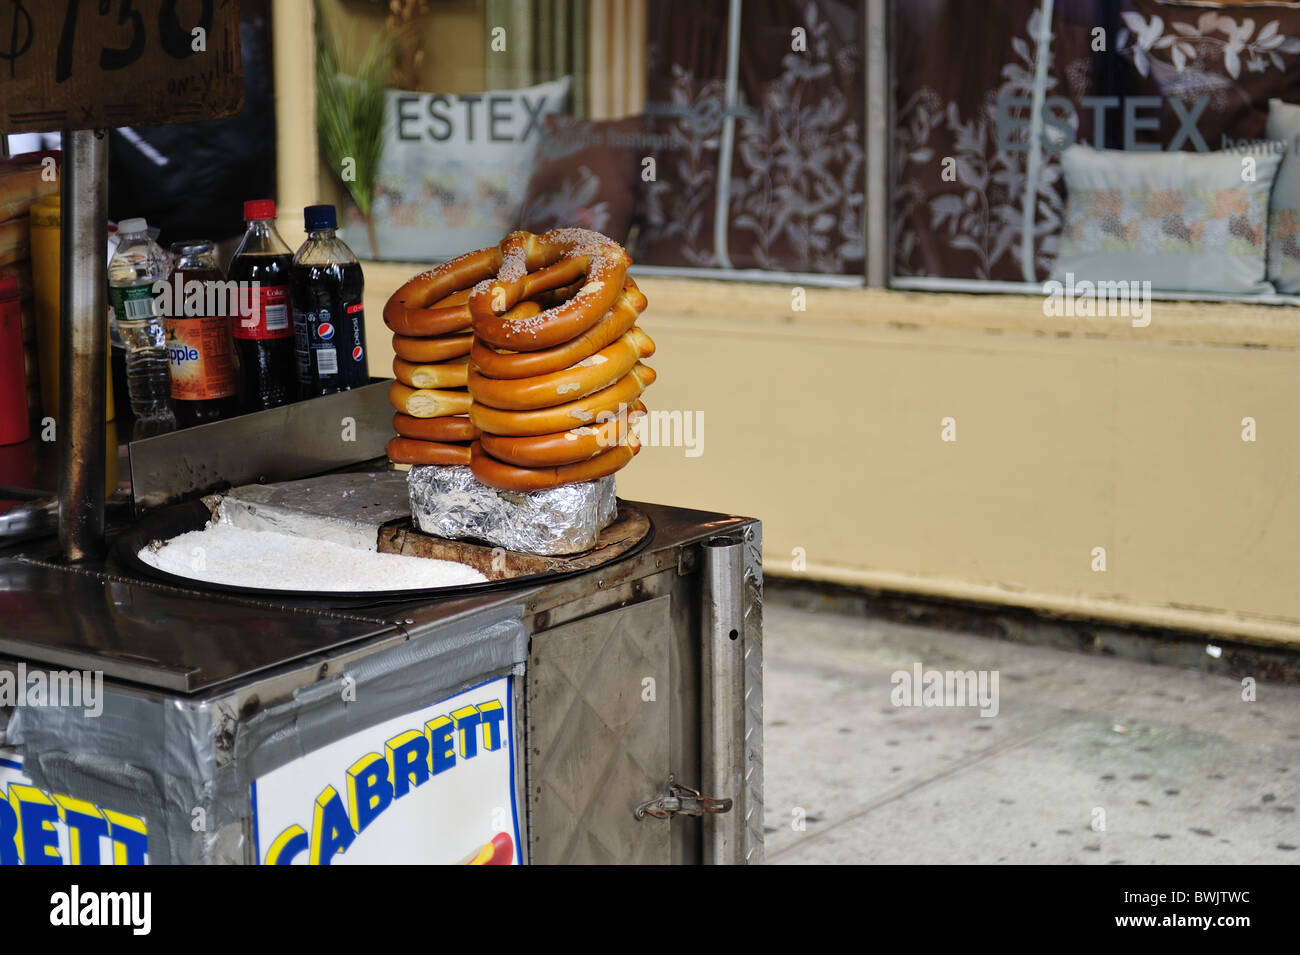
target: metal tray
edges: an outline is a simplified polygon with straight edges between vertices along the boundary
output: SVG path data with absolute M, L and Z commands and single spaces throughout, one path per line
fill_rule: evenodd
M 167 540 L 186 532 L 202 529 L 211 522 L 211 511 L 201 499 L 155 509 L 118 535 L 112 543 L 111 561 L 126 572 L 186 589 L 283 601 L 304 606 L 359 608 L 365 606 L 467 596 L 521 586 L 558 581 L 621 561 L 641 551 L 654 536 L 654 524 L 642 508 L 619 499 L 617 520 L 604 530 L 594 550 L 565 558 L 545 558 L 551 569 L 526 572 L 475 583 L 446 587 L 385 591 L 346 592 L 342 591 L 310 592 L 244 587 L 197 580 L 163 571 L 146 563 L 137 556 L 140 549 L 155 540 Z M 407 538 L 424 537 L 448 559 L 457 559 L 447 551 L 462 548 L 466 551 L 463 562 L 474 565 L 480 562 L 479 552 L 491 549 L 472 542 L 444 541 L 403 526 L 396 528 Z M 535 556 L 519 554 L 515 563 L 521 567 L 536 567 Z M 379 532 L 392 538 L 395 525 L 385 525 Z M 505 552 L 508 566 L 513 552 Z M 406 553 L 421 552 L 408 547 Z M 615 537 L 622 538 L 615 543 L 608 543 Z M 597 555 L 604 548 L 608 555 Z

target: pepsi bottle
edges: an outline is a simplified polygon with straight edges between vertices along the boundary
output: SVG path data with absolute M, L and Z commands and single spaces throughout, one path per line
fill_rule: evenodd
M 298 373 L 298 400 L 307 399 L 368 384 L 369 374 L 365 348 L 362 269 L 354 254 L 335 234 L 337 224 L 335 208 L 331 205 L 315 205 L 304 208 L 305 228 L 309 236 L 295 254 L 290 271 L 290 284 Z

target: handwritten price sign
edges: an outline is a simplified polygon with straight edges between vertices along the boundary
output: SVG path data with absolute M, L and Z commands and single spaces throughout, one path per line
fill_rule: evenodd
M 11 132 L 164 124 L 220 118 L 238 113 L 243 101 L 243 80 L 237 0 L 0 0 L 0 130 Z

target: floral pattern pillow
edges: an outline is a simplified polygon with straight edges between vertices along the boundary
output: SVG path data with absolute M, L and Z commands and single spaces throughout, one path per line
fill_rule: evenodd
M 1266 273 L 1267 222 L 1270 190 L 1281 160 L 1278 152 L 1261 149 L 1251 155 L 1252 166 L 1243 165 L 1243 157 L 1235 152 L 1196 154 L 1110 151 L 1075 145 L 1062 154 L 1068 197 L 1065 227 L 1053 277 L 1064 282 L 1072 273 L 1076 280 L 1150 280 L 1153 290 L 1242 294 L 1273 291 Z

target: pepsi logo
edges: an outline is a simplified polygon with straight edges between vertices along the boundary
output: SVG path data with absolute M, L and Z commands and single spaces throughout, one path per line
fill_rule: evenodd
M 318 325 L 316 329 L 317 334 L 320 339 L 327 341 L 332 339 L 334 335 L 334 327 L 331 323 L 323 322 Z
M 354 361 L 360 361 L 363 355 L 363 348 L 359 345 L 352 350 L 352 357 Z

